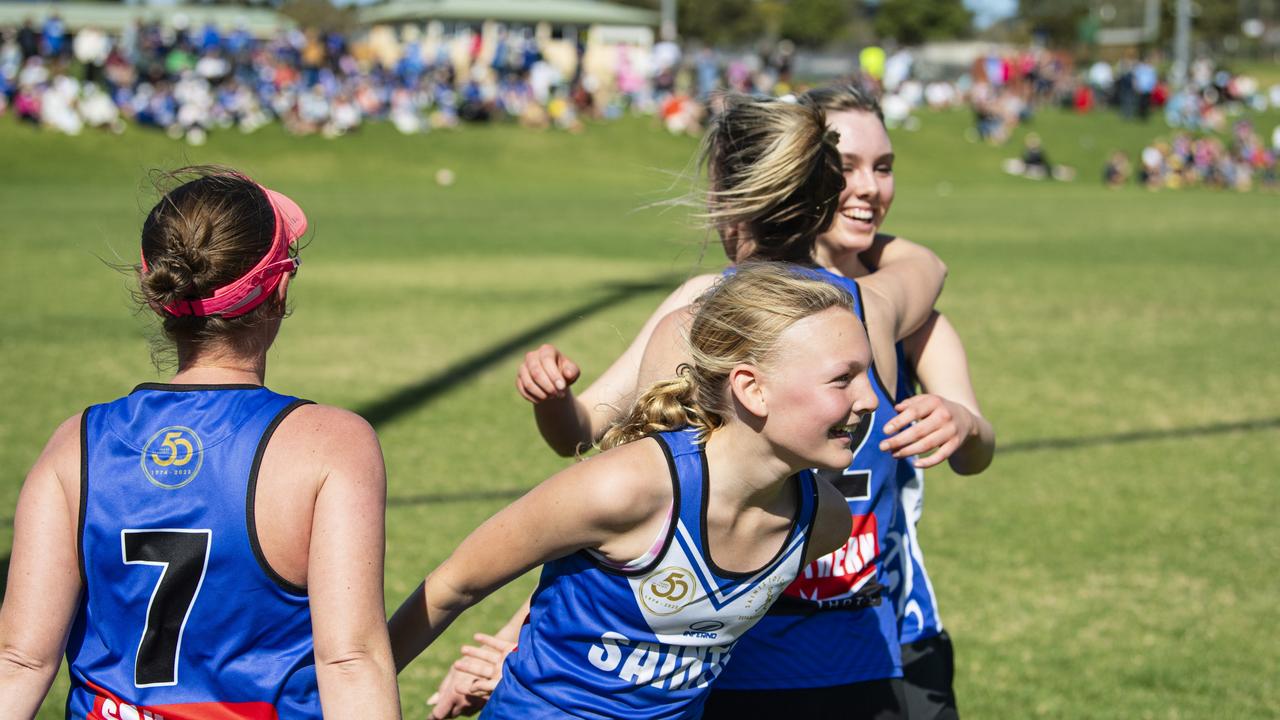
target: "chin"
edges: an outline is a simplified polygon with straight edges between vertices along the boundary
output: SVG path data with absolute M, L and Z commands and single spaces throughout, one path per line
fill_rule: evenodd
M 812 466 L 819 469 L 843 471 L 852 464 L 854 453 L 848 449 L 843 449 L 837 452 L 832 452 L 824 453 L 822 457 L 813 459 Z

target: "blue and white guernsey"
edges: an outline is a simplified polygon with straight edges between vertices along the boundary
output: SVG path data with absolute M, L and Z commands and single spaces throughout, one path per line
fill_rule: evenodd
M 290 584 L 269 568 L 257 540 L 253 501 L 258 470 L 266 444 L 278 424 L 303 401 L 251 385 L 198 386 L 144 384 L 122 399 L 84 411 L 81 435 L 82 465 L 79 545 L 84 589 L 66 647 L 71 684 L 66 709 L 67 718 L 175 720 L 259 720 L 320 718 L 309 605 L 305 589 Z
M 787 537 L 774 558 L 756 572 L 736 573 L 717 568 L 708 550 L 706 528 L 709 477 L 705 454 L 692 429 L 654 434 L 667 457 L 672 478 L 674 506 L 666 538 L 656 556 L 644 566 L 630 570 L 613 569 L 585 550 L 545 564 L 526 625 L 521 629 L 517 651 L 508 656 L 502 679 L 484 710 L 483 718 L 699 718 L 711 683 L 723 672 L 741 635 L 754 625 L 797 575 L 803 563 L 817 507 L 816 481 L 808 471 L 797 475 L 797 512 Z
M 924 508 L 924 470 L 914 467 L 911 457 L 900 460 L 898 474 L 900 506 L 890 529 L 890 553 L 886 562 L 893 568 L 890 573 L 889 594 L 898 617 L 900 642 L 904 645 L 938 635 L 943 629 L 938 611 L 936 597 L 924 566 L 923 554 L 918 540 L 917 527 Z M 899 343 L 899 363 L 898 396 L 901 400 L 914 394 L 914 379 Z
M 854 459 L 845 471 L 822 471 L 818 473 L 844 494 L 854 520 L 848 544 L 808 565 L 784 595 L 735 650 L 735 662 L 718 681 L 715 690 L 774 690 L 825 687 L 902 676 L 897 618 L 892 603 L 882 602 L 882 592 L 893 581 L 887 564 L 892 548 L 890 525 L 900 509 L 897 459 L 879 449 L 885 423 L 895 415 L 894 400 L 873 365 L 867 369 L 880 406 L 874 413 L 864 416 L 854 437 Z M 819 268 L 805 270 L 848 291 L 854 299 L 857 316 L 866 323 L 861 294 L 857 282 Z

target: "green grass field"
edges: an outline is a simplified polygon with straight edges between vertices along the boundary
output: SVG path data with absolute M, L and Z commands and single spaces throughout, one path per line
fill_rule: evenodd
M 978 392 L 1002 445 L 989 472 L 971 479 L 931 470 L 922 541 L 946 622 L 956 642 L 959 707 L 976 718 L 1255 718 L 1280 716 L 1280 578 L 1280 493 L 1276 469 L 1280 436 L 1280 194 L 1103 189 L 1097 180 L 1104 156 L 1115 147 L 1135 151 L 1164 127 L 1048 113 L 1035 122 L 1052 158 L 1081 171 L 1072 184 L 1040 183 L 1001 175 L 998 161 L 1021 147 L 992 148 L 963 141 L 968 114 L 924 115 L 921 131 L 896 133 L 898 200 L 886 228 L 931 246 L 948 262 L 952 273 L 940 304 L 966 339 Z M 88 404 L 111 399 L 158 375 L 147 359 L 148 322 L 131 311 L 127 279 L 102 263 L 133 261 L 144 211 L 155 201 L 144 180 L 147 169 L 207 161 L 234 165 L 293 196 L 308 213 L 314 233 L 292 293 L 296 309 L 271 354 L 268 381 L 275 389 L 363 411 L 381 435 L 389 470 L 387 602 L 392 609 L 478 522 L 565 463 L 545 448 L 512 382 L 522 351 L 551 340 L 580 362 L 589 382 L 621 349 L 670 286 L 723 260 L 681 212 L 644 208 L 676 193 L 670 172 L 683 170 L 696 145 L 637 119 L 592 127 L 580 137 L 497 126 L 403 138 L 384 125 L 338 141 L 289 137 L 272 127 L 249 137 L 223 131 L 196 149 L 145 131 L 68 138 L 34 130 L 0 117 L 0 367 L 0 559 L 8 560 L 13 508 L 22 478 L 57 422 Z M 422 717 L 426 698 L 471 632 L 495 629 L 532 586 L 531 575 L 472 610 L 400 678 L 406 717 Z M 60 717 L 66 680 L 59 680 L 40 717 Z M 456 185 L 441 188 L 431 179 L 439 167 L 456 171 Z

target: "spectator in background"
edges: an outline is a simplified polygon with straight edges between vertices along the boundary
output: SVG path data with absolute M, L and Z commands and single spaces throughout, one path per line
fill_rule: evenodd
M 1132 167 L 1127 154 L 1119 150 L 1114 150 L 1104 167 L 1103 174 L 1103 180 L 1105 185 L 1111 188 L 1121 187 L 1128 182 L 1132 172 Z
M 1153 65 L 1145 57 L 1133 67 L 1132 74 L 1133 91 L 1136 98 L 1137 116 L 1145 123 L 1149 118 L 1153 97 L 1157 89 L 1158 75 Z

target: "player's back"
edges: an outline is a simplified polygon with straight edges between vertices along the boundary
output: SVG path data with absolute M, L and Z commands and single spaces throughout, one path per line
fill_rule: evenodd
M 67 648 L 72 687 L 68 702 L 69 717 L 243 718 L 320 717 L 308 599 L 304 588 L 294 586 L 270 569 L 257 540 L 254 503 L 258 469 L 270 435 L 285 415 L 306 402 L 253 385 L 206 386 L 146 384 L 120 400 L 87 409 L 83 417 L 80 531 L 78 540 L 84 589 Z

